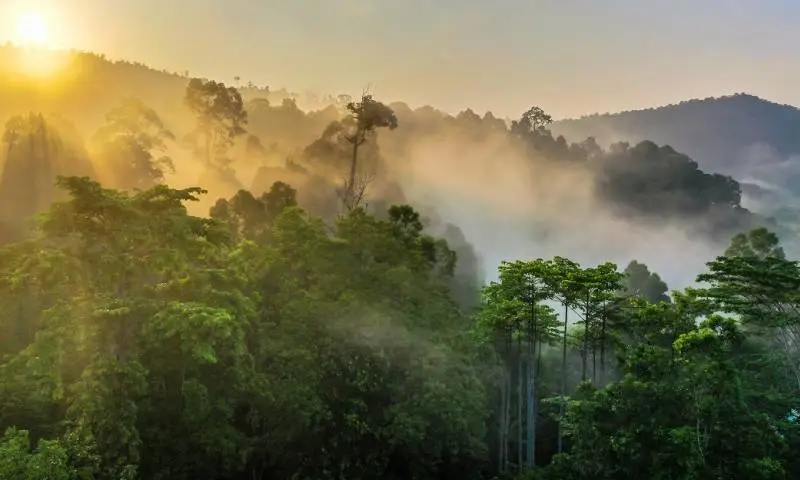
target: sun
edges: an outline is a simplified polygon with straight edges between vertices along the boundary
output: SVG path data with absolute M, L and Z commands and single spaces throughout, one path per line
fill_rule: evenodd
M 21 13 L 17 18 L 17 36 L 18 40 L 21 44 L 30 45 L 42 46 L 46 44 L 49 38 L 48 33 L 48 27 L 46 22 L 42 15 L 34 12 Z

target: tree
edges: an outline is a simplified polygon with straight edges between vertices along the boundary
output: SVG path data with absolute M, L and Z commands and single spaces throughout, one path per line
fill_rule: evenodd
M 0 180 L 0 222 L 4 222 L 17 238 L 24 237 L 34 225 L 32 217 L 47 210 L 53 201 L 65 196 L 55 185 L 57 175 L 94 175 L 92 164 L 74 127 L 70 122 L 56 115 L 46 116 L 32 113 L 25 116 L 12 117 L 7 123 L 3 137 L 5 153 L 5 159 Z
M 278 159 L 309 145 L 283 168 L 272 168 L 258 192 L 237 188 L 210 208 L 211 219 L 190 214 L 190 204 L 201 199 L 202 188 L 171 189 L 156 174 L 141 173 L 144 181 L 121 192 L 79 175 L 59 179 L 60 192 L 45 190 L 47 180 L 86 156 L 77 130 L 61 117 L 17 117 L 8 124 L 4 147 L 9 156 L 2 183 L 35 207 L 38 228 L 0 247 L 0 434 L 0 478 L 78 479 L 387 478 L 397 479 L 522 477 L 552 480 L 638 478 L 793 478 L 798 476 L 800 367 L 798 299 L 800 266 L 785 256 L 776 236 L 763 228 L 735 237 L 725 255 L 709 263 L 703 287 L 674 293 L 665 301 L 666 285 L 644 265 L 633 261 L 624 275 L 610 262 L 584 268 L 566 257 L 503 262 L 496 280 L 483 288 L 480 307 L 471 318 L 457 300 L 478 292 L 469 284 L 454 292 L 460 264 L 475 274 L 476 259 L 459 229 L 438 218 L 435 208 L 416 209 L 388 175 L 415 142 L 447 135 L 466 158 L 477 142 L 496 141 L 533 161 L 593 160 L 571 167 L 600 169 L 596 179 L 616 185 L 619 203 L 652 212 L 668 211 L 740 215 L 735 181 L 702 173 L 684 155 L 649 142 L 602 151 L 593 140 L 577 145 L 549 132 L 550 117 L 534 107 L 509 132 L 502 120 L 468 110 L 453 118 L 431 108 L 386 107 L 378 117 L 407 116 L 412 127 L 379 140 L 390 156 L 380 157 L 375 133 L 397 121 L 366 122 L 369 104 L 347 111 L 333 106 L 307 115 L 288 97 L 280 107 L 259 99 L 248 106 L 258 125 L 250 135 L 230 133 L 231 122 L 213 116 L 214 94 L 236 96 L 225 86 L 196 94 L 209 109 L 210 158 L 200 120 L 194 133 L 199 156 L 216 168 L 241 152 Z M 133 100 L 110 111 L 97 145 L 135 145 L 137 149 L 110 151 L 106 163 L 132 181 L 130 163 L 152 173 L 168 133 L 153 111 Z M 333 193 L 330 179 L 344 173 L 344 187 L 364 186 L 374 173 L 380 197 L 366 210 L 361 189 L 349 212 L 318 217 L 297 205 L 319 205 L 318 191 Z M 655 203 L 640 192 L 658 193 Z M 7 209 L 25 211 L 24 201 Z
M 577 307 L 582 287 L 580 279 L 581 269 L 577 263 L 563 257 L 554 257 L 549 269 L 543 279 L 550 289 L 553 299 L 560 302 L 563 310 L 561 340 L 561 370 L 559 390 L 558 431 L 557 451 L 560 455 L 564 450 L 563 442 L 564 436 L 564 417 L 566 412 L 567 396 L 567 369 L 569 312 Z
M 621 380 L 600 390 L 586 384 L 570 403 L 567 416 L 572 449 L 554 462 L 550 469 L 554 478 L 597 479 L 630 478 L 783 478 L 786 474 L 786 446 L 783 436 L 785 422 L 751 407 L 772 396 L 763 389 L 767 386 L 757 380 L 755 385 L 744 380 L 749 376 L 742 368 L 749 362 L 750 353 L 742 350 L 744 335 L 732 319 L 711 315 L 702 322 L 695 322 L 703 306 L 680 296 L 675 304 L 651 304 L 631 297 L 631 302 L 639 302 L 639 308 L 629 310 L 631 327 L 637 330 L 638 341 L 629 345 L 620 358 Z
M 741 185 L 729 176 L 704 172 L 693 159 L 667 145 L 660 146 L 651 141 L 643 141 L 633 146 L 621 143 L 611 148 L 609 152 L 597 158 L 593 163 L 600 174 L 597 178 L 597 192 L 622 214 L 643 219 L 652 218 L 657 215 L 678 217 L 682 219 L 694 217 L 703 219 L 695 229 L 701 234 L 720 241 L 720 235 L 729 236 L 732 230 L 739 231 L 755 222 L 764 223 L 741 206 Z
M 241 190 L 229 200 L 219 199 L 210 210 L 210 216 L 226 224 L 234 239 L 263 240 L 270 226 L 284 210 L 297 205 L 296 192 L 291 186 L 282 182 L 275 182 L 269 191 L 256 198 L 249 191 Z
M 58 157 L 63 154 L 64 145 L 60 133 L 41 115 L 31 114 L 24 117 L 13 117 L 6 124 L 3 140 L 6 144 L 5 163 L 0 182 L 0 205 L 4 219 L 25 219 L 48 208 L 57 194 L 53 185 L 58 165 Z
M 709 287 L 696 292 L 719 311 L 727 312 L 742 316 L 743 323 L 765 334 L 772 340 L 784 355 L 785 362 L 800 389 L 800 293 L 800 267 L 797 262 L 786 259 L 775 235 L 767 230 L 760 228 L 745 234 L 738 235 L 732 240 L 726 256 L 721 256 L 707 264 L 709 271 L 698 276 L 698 282 L 708 282 Z
M 533 106 L 522 115 L 519 121 L 512 125 L 512 130 L 515 126 L 522 131 L 537 134 L 549 134 L 549 130 L 546 129 L 553 121 L 552 117 L 544 111 L 541 107 Z
M 70 193 L 71 200 L 53 205 L 42 225 L 42 234 L 34 251 L 24 254 L 22 267 L 14 269 L 14 286 L 34 282 L 43 300 L 56 297 L 43 306 L 48 327 L 3 368 L 14 379 L 23 367 L 35 372 L 29 381 L 59 405 L 50 411 L 65 417 L 55 419 L 64 423 L 67 449 L 90 452 L 74 461 L 82 461 L 99 478 L 130 478 L 155 475 L 153 464 L 142 460 L 166 445 L 164 434 L 150 428 L 172 416 L 173 428 L 199 429 L 191 396 L 202 393 L 220 395 L 218 379 L 240 383 L 245 370 L 233 369 L 233 363 L 242 361 L 241 333 L 248 318 L 248 300 L 237 293 L 226 276 L 225 256 L 220 247 L 225 238 L 212 221 L 188 216 L 182 202 L 195 199 L 199 189 L 173 190 L 162 185 L 130 196 L 103 188 L 88 179 L 60 178 L 60 185 Z M 221 415 L 231 407 L 227 401 L 209 408 L 208 415 Z M 220 432 L 216 447 L 236 440 Z M 229 366 L 213 375 L 203 372 L 220 364 Z M 193 450 L 200 452 L 213 446 L 195 443 Z M 3 406 L 4 413 L 15 414 L 14 404 Z M 56 383 L 42 383 L 42 371 Z M 11 289 L 16 296 L 31 290 Z
M 235 87 L 228 87 L 221 83 L 194 78 L 189 83 L 186 90 L 184 102 L 196 117 L 197 126 L 187 139 L 200 157 L 204 159 L 206 166 L 224 170 L 229 161 L 226 157 L 226 152 L 232 145 L 236 138 L 246 133 L 246 127 L 248 119 L 241 95 Z
M 785 253 L 780 245 L 777 235 L 764 227 L 760 227 L 751 230 L 745 233 L 740 233 L 732 238 L 729 245 L 724 254 L 725 257 L 754 257 L 762 259 L 770 257 L 781 259 L 785 259 Z
M 359 148 L 364 144 L 377 129 L 382 128 L 395 129 L 398 125 L 397 119 L 393 111 L 387 106 L 373 99 L 372 95 L 364 93 L 359 102 L 348 102 L 346 108 L 350 115 L 349 121 L 345 123 L 348 132 L 345 137 L 352 147 L 352 152 L 348 178 L 345 184 L 343 201 L 346 208 L 352 210 L 360 206 L 364 198 L 368 182 L 367 177 L 357 182 Z
M 170 157 L 166 156 L 166 142 L 176 138 L 165 126 L 156 112 L 137 99 L 126 99 L 107 114 L 105 124 L 95 134 L 93 139 L 98 147 L 103 163 L 102 172 L 112 186 L 123 190 L 146 189 L 151 187 L 163 180 L 165 171 L 174 171 L 174 165 Z
M 68 466 L 68 458 L 66 450 L 57 441 L 47 440 L 40 440 L 34 451 L 31 451 L 30 431 L 9 428 L 0 439 L 0 478 L 12 480 L 40 479 L 45 480 L 69 480 L 73 478 L 77 478 L 78 472 Z
M 624 271 L 625 277 L 623 295 L 637 296 L 653 303 L 664 302 L 669 302 L 668 289 L 666 283 L 662 281 L 658 274 L 650 271 L 646 265 L 633 260 L 629 264 Z
M 481 328 L 500 333 L 505 332 L 505 345 L 500 344 L 499 354 L 506 366 L 505 381 L 501 385 L 500 432 L 499 463 L 504 471 L 512 461 L 509 455 L 510 429 L 512 422 L 517 424 L 517 448 L 516 463 L 520 472 L 524 466 L 530 468 L 535 466 L 536 451 L 537 415 L 539 395 L 536 386 L 538 381 L 537 356 L 541 354 L 543 345 L 548 345 L 558 336 L 557 329 L 559 324 L 552 308 L 539 303 L 552 297 L 549 284 L 550 266 L 543 260 L 539 259 L 531 262 L 504 262 L 499 269 L 500 282 L 489 284 L 484 291 L 485 302 L 481 317 Z M 512 415 L 511 407 L 516 404 L 516 416 Z M 511 400 L 516 390 L 516 401 Z
M 597 352 L 599 346 L 600 360 L 600 383 L 604 383 L 605 365 L 605 354 L 607 345 L 608 321 L 613 309 L 613 304 L 621 287 L 623 276 L 617 269 L 616 265 L 612 263 L 605 263 L 594 267 L 582 269 L 573 279 L 576 295 L 576 304 L 579 308 L 581 318 L 579 322 L 584 327 L 581 336 L 581 357 L 582 361 L 581 376 L 582 381 L 588 380 L 588 362 L 590 349 L 592 357 L 592 370 L 591 375 L 592 383 L 597 383 L 598 379 L 597 362 Z

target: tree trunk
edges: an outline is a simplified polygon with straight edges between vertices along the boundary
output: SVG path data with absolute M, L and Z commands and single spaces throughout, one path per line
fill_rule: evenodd
M 784 354 L 786 361 L 788 367 L 794 375 L 799 387 L 800 389 L 800 367 L 793 354 L 795 349 L 793 345 L 792 338 L 794 332 L 791 331 L 791 327 L 778 327 L 775 337 L 778 341 L 781 348 Z
M 561 396 L 559 408 L 558 442 L 558 453 L 563 453 L 563 419 L 565 412 L 565 401 L 567 378 L 567 342 L 568 320 L 568 304 L 564 302 L 564 322 L 562 342 L 562 361 L 561 384 Z
M 536 313 L 537 302 L 536 295 L 535 285 L 531 292 L 530 308 L 531 310 L 531 319 L 528 330 L 528 355 L 526 377 L 526 466 L 533 467 L 535 463 L 535 442 L 536 432 L 535 401 L 535 381 L 537 372 L 535 362 L 536 355 L 537 339 L 539 335 Z
M 503 446 L 504 450 L 503 458 L 504 462 L 503 467 L 504 473 L 509 471 L 510 446 L 511 414 L 512 377 L 512 364 L 507 362 L 505 409 L 504 432 L 504 442 Z M 509 346 L 511 345 L 510 339 L 509 341 Z
M 538 391 L 536 381 L 538 381 L 538 375 L 541 371 L 542 365 L 542 361 L 543 349 L 541 339 L 538 346 L 537 360 L 535 374 L 536 372 L 536 378 L 534 381 L 534 417 L 536 425 L 538 425 Z M 532 466 L 535 467 L 536 463 L 536 452 L 535 448 L 538 435 L 537 437 L 534 437 L 534 447 L 532 459 Z
M 513 333 L 511 328 L 507 326 L 504 337 L 505 349 L 503 358 L 504 372 L 504 388 L 505 394 L 503 400 L 504 403 L 502 409 L 503 414 L 502 443 L 502 456 L 501 471 L 507 473 L 509 469 L 510 443 L 511 417 L 511 403 L 513 379 Z
M 601 320 L 600 347 L 600 385 L 601 387 L 605 385 L 605 357 L 606 335 L 606 331 L 607 315 L 606 310 L 604 305 L 603 313 Z
M 528 362 L 526 381 L 527 387 L 527 397 L 526 408 L 527 420 L 526 424 L 527 428 L 527 436 L 526 440 L 527 452 L 527 467 L 533 467 L 535 463 L 535 441 L 536 433 L 535 400 L 535 386 L 536 370 L 535 366 L 536 344 L 534 339 L 533 344 L 533 353 Z
M 357 167 L 358 151 L 360 145 L 360 141 L 359 133 L 357 132 L 353 147 L 350 170 L 348 184 L 345 193 L 345 206 L 350 210 L 354 210 L 356 206 L 355 203 L 355 183 Z
M 589 331 L 589 317 L 588 298 L 584 308 L 584 334 L 582 350 L 582 381 L 586 381 L 587 377 L 588 361 L 588 353 Z
M 508 388 L 509 381 L 508 380 L 510 374 L 507 362 L 503 362 L 503 376 L 501 386 L 499 423 L 498 426 L 498 462 L 499 470 L 501 473 L 505 472 L 506 461 L 505 456 L 507 437 L 507 422 L 508 418 L 507 411 L 507 396 L 509 395 Z
M 523 464 L 523 424 L 522 420 L 523 392 L 523 366 L 521 342 L 521 338 L 518 338 L 517 361 L 517 443 L 517 471 L 520 472 Z

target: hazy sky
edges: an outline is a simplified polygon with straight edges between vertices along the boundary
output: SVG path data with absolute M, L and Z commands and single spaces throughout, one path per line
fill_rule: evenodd
M 785 103 L 800 105 L 800 61 L 795 49 L 800 43 L 800 0 L 785 0 L 279 0 L 0 0 L 0 38 L 15 40 L 15 23 L 20 11 L 40 12 L 49 24 L 50 45 L 102 52 L 113 58 L 136 60 L 160 68 L 228 81 L 239 75 L 243 80 L 298 91 L 358 94 L 367 84 L 381 100 L 404 100 L 413 106 L 428 103 L 452 112 L 468 106 L 480 112 L 490 109 L 501 115 L 516 116 L 534 103 L 558 117 L 661 105 L 694 97 L 716 96 L 742 91 Z

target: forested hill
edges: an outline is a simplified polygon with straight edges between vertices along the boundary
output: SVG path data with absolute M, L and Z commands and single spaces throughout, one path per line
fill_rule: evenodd
M 800 109 L 793 106 L 778 104 L 749 94 L 738 94 L 724 97 L 691 100 L 663 107 L 617 113 L 598 114 L 556 122 L 552 130 L 569 138 L 595 137 L 602 146 L 619 141 L 637 142 L 646 139 L 662 144 L 668 144 L 692 157 L 706 170 L 727 174 L 763 187 L 790 187 L 800 182 L 800 165 L 795 158 L 800 152 Z
M 160 112 L 167 120 L 184 121 L 184 117 L 171 118 L 172 113 L 180 112 L 182 94 L 192 72 L 172 72 L 154 69 L 141 63 L 122 60 L 112 60 L 101 54 L 71 51 L 30 51 L 10 44 L 0 45 L 0 116 L 5 117 L 34 110 L 57 111 L 71 119 L 81 129 L 93 127 L 104 119 L 106 112 L 118 103 L 120 98 L 133 97 L 140 99 Z M 245 99 L 259 97 L 279 104 L 284 98 L 299 99 L 301 95 L 286 90 L 254 85 L 245 79 L 233 80 Z M 58 77 L 58 83 L 54 87 L 52 77 Z
M 27 68 L 2 63 L 0 174 L 0 480 L 191 480 L 286 479 L 489 480 L 744 479 L 779 480 L 799 477 L 800 267 L 765 219 L 741 206 L 741 185 L 734 178 L 702 170 L 686 153 L 649 140 L 601 147 L 594 140 L 553 135 L 550 115 L 533 105 L 509 125 L 489 112 L 447 115 L 429 106 L 416 109 L 364 95 L 306 112 L 293 100 L 212 80 L 169 74 L 89 55 L 70 56 L 54 71 L 37 52 L 19 52 Z M 688 277 L 702 284 L 681 290 Z
M 528 109 L 511 125 L 489 112 L 463 111 L 453 116 L 430 106 L 411 108 L 400 101 L 386 104 L 396 118 L 397 128 L 384 129 L 362 148 L 358 174 L 369 180 L 365 200 L 371 212 L 380 212 L 393 203 L 408 203 L 420 210 L 427 228 L 445 236 L 460 253 L 458 266 L 474 277 L 478 260 L 472 249 L 493 266 L 505 258 L 537 252 L 567 253 L 586 263 L 606 259 L 627 263 L 634 257 L 658 268 L 672 284 L 686 284 L 694 270 L 684 262 L 699 266 L 732 235 L 759 225 L 775 226 L 742 208 L 740 183 L 707 170 L 679 149 L 651 141 L 605 149 L 584 137 L 564 137 L 551 133 L 551 117 L 536 107 Z M 205 215 L 218 198 L 232 198 L 241 189 L 261 196 L 278 180 L 297 189 L 300 207 L 328 219 L 335 218 L 338 192 L 346 179 L 350 157 L 345 123 L 349 97 L 308 98 L 285 91 L 249 86 L 246 78 L 223 84 L 212 82 L 192 91 L 199 94 L 203 88 L 224 89 L 224 97 L 241 106 L 241 124 L 212 160 L 197 151 L 202 120 L 186 101 L 191 72 L 171 73 L 87 53 L 40 52 L 0 46 L 0 121 L 6 122 L 0 162 L 0 238 L 18 238 L 35 213 L 42 213 L 62 192 L 54 187 L 54 175 L 89 175 L 108 187 L 129 191 L 163 181 L 174 187 L 202 186 L 210 192 L 192 207 L 192 214 Z M 130 118 L 145 122 L 159 140 L 159 149 L 144 153 L 119 142 L 120 130 L 126 134 Z M 678 267 L 668 260 L 673 250 L 686 260 Z M 594 247 L 586 250 L 576 239 L 593 237 Z

